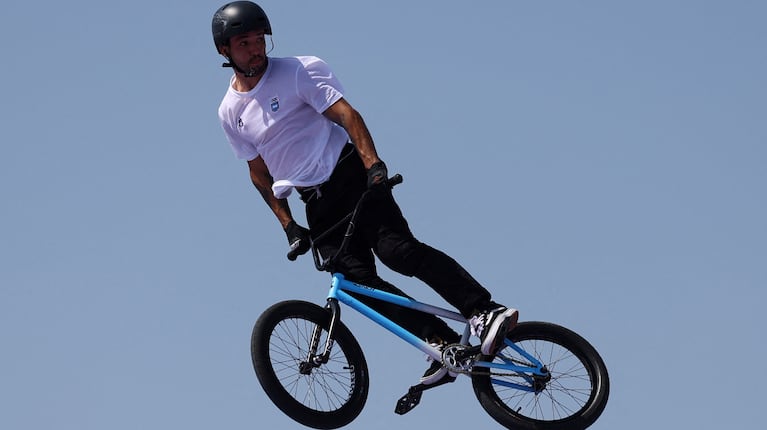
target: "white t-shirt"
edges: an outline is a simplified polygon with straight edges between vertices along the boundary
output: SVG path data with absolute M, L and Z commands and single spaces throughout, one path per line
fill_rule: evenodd
M 269 58 L 268 67 L 257 86 L 247 93 L 235 91 L 230 83 L 228 90 L 221 103 L 218 113 L 225 133 L 236 156 L 241 159 L 252 160 L 261 156 L 275 181 L 271 190 L 278 199 L 289 196 L 294 186 L 306 187 L 320 184 L 330 177 L 342 149 L 349 138 L 345 130 L 322 115 L 325 110 L 344 96 L 342 86 L 326 63 L 318 57 L 289 57 L 285 58 Z

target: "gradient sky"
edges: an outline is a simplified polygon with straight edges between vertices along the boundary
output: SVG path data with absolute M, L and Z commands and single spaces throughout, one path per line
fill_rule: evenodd
M 386 1 L 262 1 L 275 31 L 273 56 L 318 55 L 327 61 L 347 88 L 346 98 L 362 113 L 390 170 L 406 177 L 395 193 L 417 237 L 455 257 L 501 301 L 520 309 L 522 320 L 549 320 L 577 330 L 599 349 L 611 372 L 612 392 L 606 411 L 592 429 L 755 428 L 761 417 L 766 379 L 759 366 L 767 360 L 761 317 L 767 279 L 767 50 L 767 3 L 760 1 Z M 85 430 L 302 428 L 273 407 L 258 384 L 248 355 L 251 328 L 258 315 L 272 303 L 290 298 L 323 303 L 329 278 L 306 258 L 289 263 L 284 234 L 249 182 L 245 163 L 234 158 L 215 115 L 232 71 L 221 68 L 210 34 L 210 18 L 221 3 L 211 1 L 53 1 L 5 3 L 0 38 L 3 54 L 0 87 L 0 428 Z M 420 406 L 404 417 L 392 413 L 396 401 L 428 366 L 423 355 L 348 310 L 343 317 L 364 348 L 372 377 L 367 407 L 349 429 L 495 428 L 474 397 L 468 378 L 425 394 Z M 421 300 L 443 303 L 420 282 L 382 270 L 383 276 Z M 303 220 L 301 201 L 291 199 L 295 215 Z

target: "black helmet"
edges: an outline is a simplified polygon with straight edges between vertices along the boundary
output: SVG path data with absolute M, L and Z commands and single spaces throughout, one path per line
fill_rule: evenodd
M 265 34 L 272 34 L 271 26 L 267 16 L 263 9 L 258 5 L 250 1 L 235 1 L 224 5 L 215 12 L 212 22 L 212 31 L 215 45 L 217 49 L 223 45 L 227 45 L 231 37 L 249 32 L 249 31 L 264 30 Z

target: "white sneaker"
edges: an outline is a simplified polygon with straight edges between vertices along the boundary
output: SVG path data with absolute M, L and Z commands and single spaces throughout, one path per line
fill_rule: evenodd
M 489 311 L 480 312 L 471 317 L 469 321 L 471 326 L 472 334 L 480 338 L 481 342 L 481 353 L 484 355 L 494 355 L 502 345 L 507 334 L 516 326 L 518 319 L 518 310 L 511 308 L 507 308 L 503 306 Z

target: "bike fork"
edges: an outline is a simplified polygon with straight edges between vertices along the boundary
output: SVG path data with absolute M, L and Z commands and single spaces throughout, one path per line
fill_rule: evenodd
M 304 366 L 302 366 L 301 373 L 306 374 L 310 373 L 312 368 L 318 367 L 323 364 L 326 364 L 329 360 L 334 342 L 333 340 L 336 327 L 340 318 L 340 307 L 337 299 L 329 298 L 326 307 L 330 312 L 331 316 L 327 338 L 324 346 L 324 350 L 320 355 L 318 352 L 322 330 L 321 325 L 316 325 L 314 329 L 311 337 L 307 359 Z

